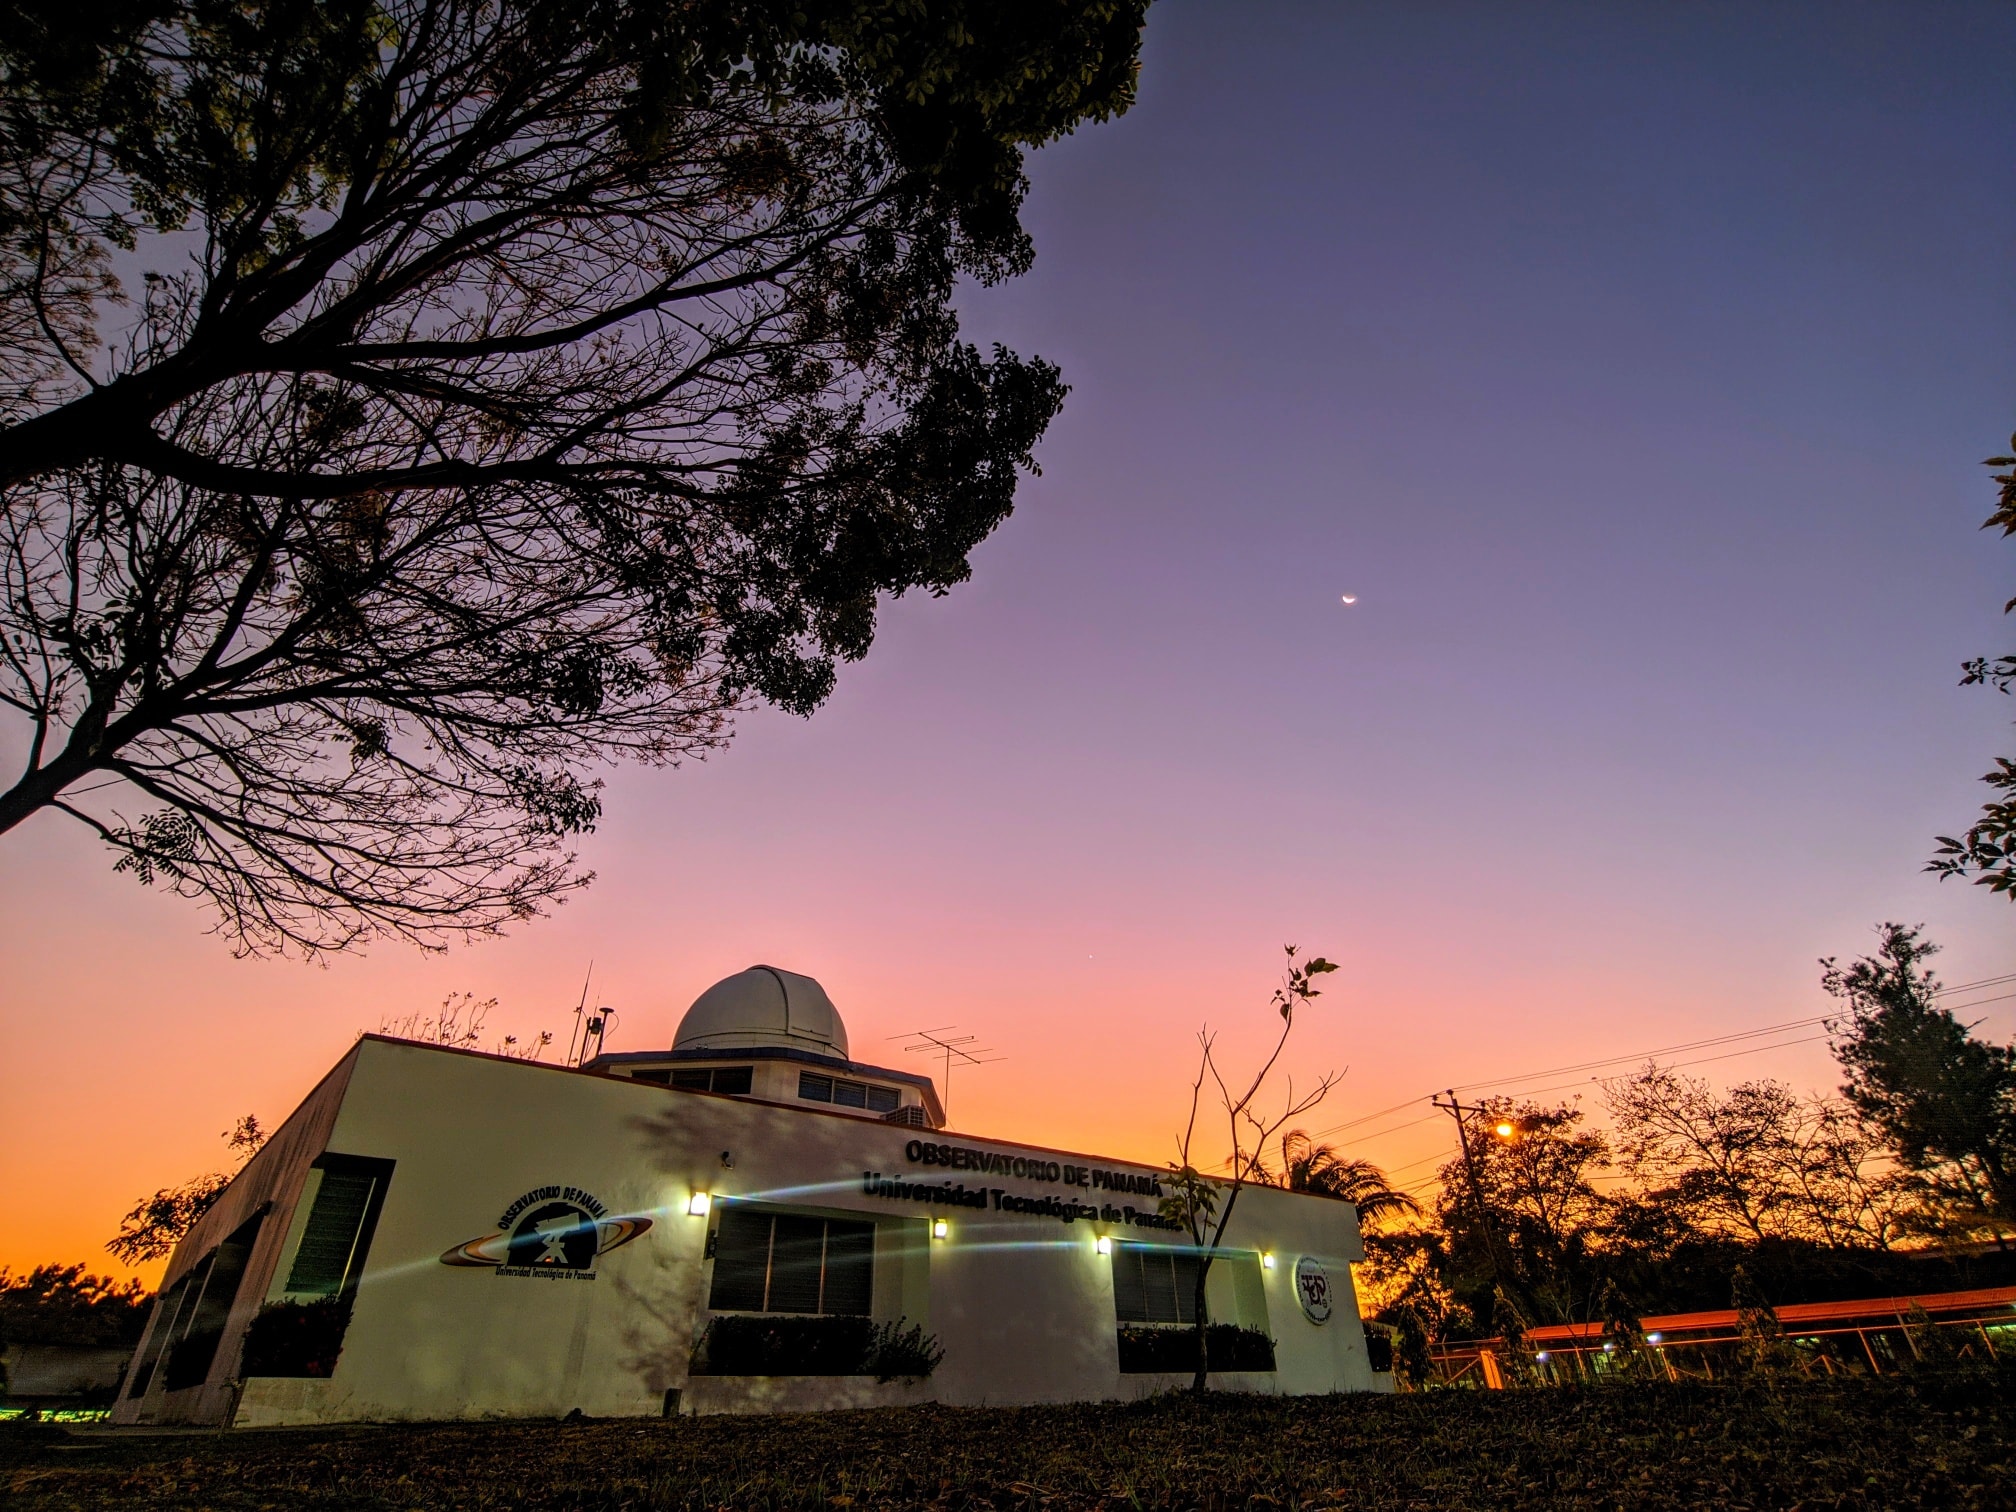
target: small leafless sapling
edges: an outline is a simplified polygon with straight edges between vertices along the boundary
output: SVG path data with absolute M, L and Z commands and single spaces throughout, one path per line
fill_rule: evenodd
M 1197 1356 L 1191 1390 L 1202 1393 L 1209 1373 L 1206 1291 L 1209 1272 L 1245 1185 L 1270 1183 L 1264 1162 L 1266 1150 L 1285 1127 L 1323 1101 L 1338 1082 L 1339 1073 L 1326 1072 L 1311 1086 L 1298 1094 L 1292 1074 L 1287 1074 L 1277 1113 L 1262 1111 L 1260 1104 L 1287 1045 L 1297 1009 L 1320 995 L 1315 979 L 1338 968 L 1321 956 L 1298 962 L 1298 947 L 1288 944 L 1286 972 L 1271 1001 L 1282 1022 L 1273 1048 L 1250 1079 L 1229 1081 L 1215 1054 L 1216 1035 L 1207 1027 L 1199 1032 L 1200 1057 L 1185 1128 L 1178 1142 L 1178 1160 L 1172 1164 L 1172 1193 L 1163 1202 L 1163 1214 L 1181 1223 L 1199 1252 L 1192 1303 Z M 1225 1178 L 1207 1177 L 1199 1168 L 1197 1153 L 1210 1087 L 1224 1116 L 1230 1147 Z

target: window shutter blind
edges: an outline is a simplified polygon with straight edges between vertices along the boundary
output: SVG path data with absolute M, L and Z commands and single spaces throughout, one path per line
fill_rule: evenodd
M 772 1217 L 768 1213 L 733 1204 L 724 1210 L 716 1236 L 714 1269 L 709 1308 L 732 1311 L 763 1311 L 767 1286 Z

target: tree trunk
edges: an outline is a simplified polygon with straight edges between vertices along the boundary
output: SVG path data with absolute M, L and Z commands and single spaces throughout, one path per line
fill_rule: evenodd
M 1211 1252 L 1208 1252 L 1199 1267 L 1194 1297 L 1193 1318 L 1196 1349 L 1196 1360 L 1191 1389 L 1194 1395 L 1206 1392 L 1209 1369 L 1208 1348 L 1208 1320 L 1206 1312 L 1206 1285 L 1209 1269 L 1215 1250 L 1215 1240 Z
M 1218 1246 L 1224 1235 L 1243 1184 L 1235 1181 L 1208 1245 L 1203 1246 L 1203 1257 L 1199 1266 L 1194 1298 L 1193 1317 L 1196 1345 L 1196 1364 L 1191 1387 L 1192 1394 L 1201 1394 L 1206 1390 L 1209 1370 L 1208 1347 L 1208 1318 L 1206 1310 L 1206 1286 L 1209 1270 L 1215 1258 Z

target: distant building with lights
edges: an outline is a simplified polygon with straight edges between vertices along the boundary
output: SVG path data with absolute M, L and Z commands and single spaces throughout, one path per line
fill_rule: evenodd
M 112 1416 L 118 1423 L 280 1424 L 801 1410 L 928 1401 L 1001 1404 L 1136 1398 L 1185 1381 L 1198 1253 L 1159 1210 L 1164 1172 L 1134 1163 L 949 1132 L 931 1078 L 852 1060 L 842 1019 L 816 980 L 761 965 L 715 984 L 685 1014 L 670 1050 L 604 1054 L 573 1068 L 372 1036 L 361 1038 L 268 1140 L 176 1250 Z M 1207 1278 L 1214 1385 L 1280 1395 L 1391 1388 L 1369 1362 L 1348 1266 L 1363 1256 L 1350 1204 L 1271 1188 L 1247 1188 Z

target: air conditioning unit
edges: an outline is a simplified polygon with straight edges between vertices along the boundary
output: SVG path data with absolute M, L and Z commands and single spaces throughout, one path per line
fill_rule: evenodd
M 927 1127 L 927 1120 L 924 1110 L 920 1105 L 903 1105 L 882 1116 L 882 1122 L 914 1127 Z

